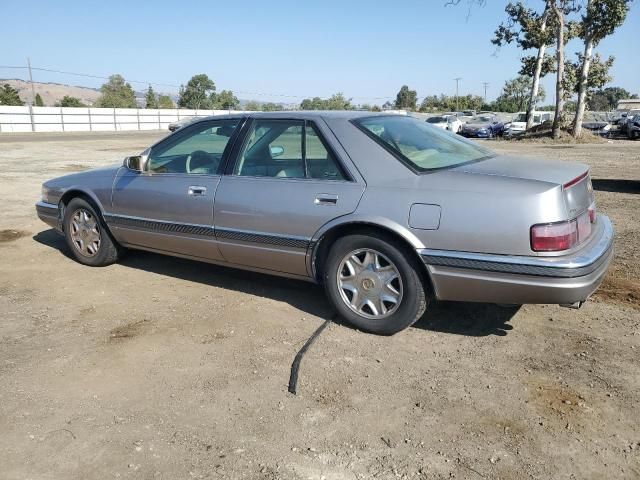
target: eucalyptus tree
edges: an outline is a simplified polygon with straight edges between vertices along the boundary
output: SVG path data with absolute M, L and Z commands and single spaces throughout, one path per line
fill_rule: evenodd
M 579 24 L 578 35 L 584 42 L 584 49 L 580 59 L 580 71 L 577 83 L 578 97 L 576 111 L 573 124 L 573 136 L 577 138 L 581 136 L 582 130 L 582 125 L 589 88 L 601 88 L 608 79 L 607 71 L 613 62 L 612 58 L 594 64 L 593 49 L 601 40 L 610 35 L 623 23 L 629 10 L 630 0 L 587 0 L 587 4 Z M 590 69 L 597 66 L 595 74 L 591 75 Z
M 539 13 L 534 9 L 528 7 L 520 0 L 518 3 L 509 2 L 505 8 L 507 15 L 507 20 L 498 27 L 491 42 L 498 47 L 515 42 L 523 50 L 537 49 L 535 56 L 526 56 L 522 58 L 522 67 L 519 74 L 532 77 L 527 106 L 527 129 L 532 128 L 534 117 L 533 112 L 539 97 L 540 83 L 540 78 L 544 76 L 553 70 L 553 60 L 546 52 L 547 48 L 553 45 L 554 39 L 553 19 L 551 15 L 549 2 L 545 2 L 543 11 Z
M 578 11 L 580 7 L 576 0 L 546 0 L 546 6 L 553 16 L 554 20 L 556 47 L 556 96 L 555 111 L 552 129 L 552 138 L 559 138 L 562 124 L 564 108 L 567 90 L 565 88 L 565 48 L 566 44 L 572 37 L 576 36 L 576 24 L 568 18 L 569 15 Z

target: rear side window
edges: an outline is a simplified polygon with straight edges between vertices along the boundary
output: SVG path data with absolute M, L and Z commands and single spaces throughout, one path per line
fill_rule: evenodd
M 426 122 L 407 116 L 374 116 L 351 121 L 373 140 L 406 164 L 415 171 L 422 172 L 452 167 L 488 158 L 494 155 L 491 151 L 472 142 L 440 129 L 430 126 Z
M 240 176 L 287 178 L 300 178 L 334 180 L 342 180 L 346 179 L 334 155 L 323 141 L 315 125 L 311 122 L 299 120 L 266 120 L 258 119 L 254 122 L 235 167 L 234 174 Z

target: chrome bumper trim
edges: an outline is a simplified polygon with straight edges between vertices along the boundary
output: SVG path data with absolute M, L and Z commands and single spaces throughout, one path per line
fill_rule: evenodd
M 614 230 L 610 219 L 603 215 L 599 215 L 595 224 L 599 226 L 593 238 L 577 252 L 566 256 L 554 257 L 539 257 L 487 254 L 453 251 L 426 249 L 417 250 L 426 265 L 430 265 L 475 270 L 549 277 L 566 278 L 573 278 L 585 276 L 595 271 L 604 263 L 608 261 L 613 251 L 613 242 Z

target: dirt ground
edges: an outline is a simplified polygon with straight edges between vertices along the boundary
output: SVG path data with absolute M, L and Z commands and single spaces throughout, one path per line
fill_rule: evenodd
M 69 259 L 63 240 L 37 219 L 33 205 L 39 198 L 41 181 L 70 172 L 121 161 L 126 154 L 137 153 L 163 133 L 0 135 L 0 479 L 195 479 L 334 479 L 397 478 L 420 479 L 587 479 L 640 478 L 640 183 L 640 142 L 619 141 L 587 145 L 544 145 L 497 141 L 490 145 L 505 152 L 586 162 L 591 166 L 599 209 L 611 217 L 617 230 L 615 263 L 602 289 L 579 311 L 552 306 L 524 306 L 517 311 L 481 304 L 434 304 L 414 327 L 392 337 L 370 336 L 338 323 L 328 326 L 302 361 L 297 397 L 287 392 L 290 364 L 305 341 L 331 314 L 320 287 L 147 253 L 131 252 L 120 264 L 92 270 Z

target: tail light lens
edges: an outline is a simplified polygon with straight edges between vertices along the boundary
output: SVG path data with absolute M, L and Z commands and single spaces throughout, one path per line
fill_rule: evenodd
M 595 211 L 595 205 L 592 204 L 589 209 L 575 219 L 568 221 L 546 224 L 534 225 L 531 229 L 531 247 L 533 251 L 544 252 L 568 250 L 591 235 L 592 225 L 595 221 L 596 216 Z
M 595 203 L 593 203 L 589 206 L 588 211 L 588 213 L 589 219 L 591 223 L 594 223 L 596 219 L 596 210 Z
M 559 251 L 569 249 L 578 242 L 578 236 L 577 221 L 573 220 L 560 223 L 534 225 L 531 229 L 531 247 L 533 251 Z

